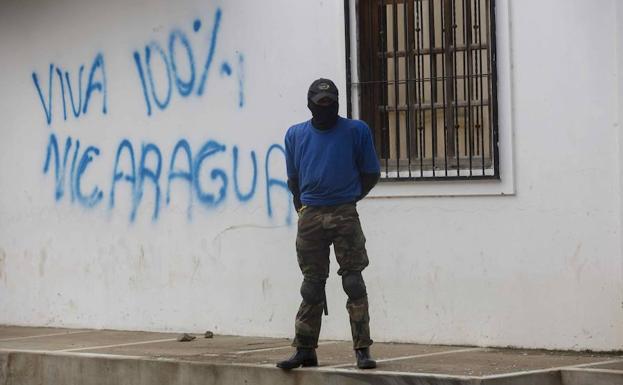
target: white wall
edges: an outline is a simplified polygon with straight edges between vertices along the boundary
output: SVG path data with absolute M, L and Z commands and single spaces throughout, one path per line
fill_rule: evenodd
M 617 80 L 618 92 L 616 96 L 618 107 L 617 120 L 615 126 L 617 130 L 618 136 L 617 138 L 619 150 L 619 165 L 623 164 L 623 138 L 622 140 L 623 118 L 623 3 L 619 2 L 616 2 L 616 23 L 617 27 L 616 32 L 616 51 L 618 56 L 616 76 Z M 619 229 L 623 228 L 623 205 L 621 202 L 621 193 L 623 193 L 623 167 L 619 167 L 619 192 L 618 196 L 619 200 L 619 212 L 620 220 Z M 622 252 L 623 250 L 623 236 L 619 235 L 619 239 Z M 623 266 L 621 266 L 620 274 L 623 276 Z
M 283 185 L 285 161 L 277 148 L 265 162 L 270 145 L 279 144 L 288 125 L 308 118 L 305 96 L 308 83 L 319 76 L 330 76 L 345 90 L 343 5 L 339 2 L 237 1 L 207 2 L 67 2 L 7 1 L 0 6 L 0 101 L 0 283 L 0 323 L 149 330 L 204 331 L 248 335 L 291 336 L 300 278 L 294 251 L 295 217 Z M 623 273 L 621 245 L 619 114 L 617 78 L 623 63 L 617 55 L 617 1 L 523 1 L 510 4 L 510 25 L 498 26 L 510 33 L 513 68 L 504 70 L 513 112 L 500 135 L 514 134 L 514 195 L 366 199 L 360 206 L 372 264 L 365 273 L 370 296 L 373 337 L 377 340 L 550 348 L 607 350 L 623 348 Z M 145 71 L 145 45 L 156 41 L 168 55 L 169 34 L 180 29 L 188 39 L 197 70 L 190 96 L 183 97 L 173 79 L 171 99 L 165 107 L 158 109 L 148 87 L 151 109 L 149 116 L 133 54 L 137 52 Z M 226 149 L 204 159 L 197 175 L 198 189 L 218 199 L 223 180 L 209 178 L 212 169 L 223 169 L 228 182 L 220 204 L 204 203 L 186 179 L 172 179 L 169 204 L 167 190 L 173 148 L 180 139 L 188 140 L 194 161 L 204 143 L 214 139 Z M 155 220 L 156 188 L 148 173 L 157 166 L 156 150 L 147 150 L 144 183 L 116 182 L 114 206 L 110 200 L 117 148 L 126 137 L 133 147 L 136 167 L 140 169 L 142 146 L 153 143 L 161 153 L 159 212 Z M 62 97 L 56 67 L 69 72 L 75 94 L 80 65 L 84 65 L 83 99 L 94 57 L 100 52 L 105 66 L 95 69 L 94 86 L 106 73 L 106 90 L 93 90 L 87 112 L 75 118 L 66 94 L 67 120 L 63 119 Z M 328 284 L 330 316 L 324 319 L 322 338 L 350 338 L 339 278 L 334 273 Z M 56 194 L 53 160 L 47 173 L 43 172 L 50 134 L 58 140 L 61 165 L 67 137 L 72 138 L 63 193 Z M 164 100 L 167 73 L 157 49 L 151 46 L 151 65 L 157 96 Z M 221 15 L 204 93 L 197 94 L 218 11 Z M 190 76 L 185 47 L 176 40 L 174 54 L 182 83 Z M 53 63 L 51 123 L 46 120 L 49 63 Z M 79 163 L 88 145 L 100 150 L 85 167 L 81 175 Z M 240 194 L 250 192 L 254 174 L 257 178 L 254 193 L 247 198 L 236 193 L 233 174 L 238 175 Z M 120 157 L 119 169 L 131 172 L 127 148 Z M 186 170 L 184 151 L 176 159 L 176 169 Z M 96 185 L 102 192 L 101 200 L 87 198 Z M 233 165 L 233 146 L 239 150 L 238 174 Z M 31 75 L 35 72 L 44 98 L 43 104 Z M 81 142 L 75 167 L 71 166 L 77 139 Z M 267 173 L 275 180 L 267 200 Z M 257 171 L 252 171 L 251 150 L 256 153 Z M 132 190 L 132 186 L 144 186 L 144 196 Z M 508 11 L 508 2 L 499 0 L 501 10 Z M 196 33 L 193 29 L 195 19 L 202 22 Z M 78 180 L 84 199 L 76 195 Z M 130 211 L 138 203 L 134 221 Z M 101 112 L 105 95 L 107 112 Z

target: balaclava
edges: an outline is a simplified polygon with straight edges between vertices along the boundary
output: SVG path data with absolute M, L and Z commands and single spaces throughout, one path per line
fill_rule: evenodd
M 338 90 L 334 83 L 328 79 L 321 78 L 314 81 L 311 85 L 308 92 L 308 107 L 312 114 L 312 124 L 316 129 L 325 130 L 332 128 L 335 124 L 338 118 L 338 112 L 339 108 L 338 99 Z M 331 103 L 326 103 L 329 99 Z M 318 103 L 322 100 L 320 104 Z

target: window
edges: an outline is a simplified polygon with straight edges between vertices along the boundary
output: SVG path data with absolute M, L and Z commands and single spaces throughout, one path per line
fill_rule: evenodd
M 495 36 L 495 0 L 358 0 L 357 5 L 357 24 L 358 79 L 353 83 L 347 76 L 348 88 L 355 90 L 358 101 L 359 118 L 367 122 L 372 129 L 378 155 L 381 162 L 382 178 L 389 180 L 454 179 L 499 178 Z

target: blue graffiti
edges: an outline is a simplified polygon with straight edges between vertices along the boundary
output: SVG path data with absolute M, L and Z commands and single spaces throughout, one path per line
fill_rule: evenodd
M 74 154 L 72 159 L 71 170 L 70 179 L 72 182 L 75 178 L 75 171 L 77 163 L 79 153 L 80 149 L 80 141 L 76 139 L 76 144 L 74 150 Z M 71 193 L 71 202 L 74 202 L 76 198 L 76 191 L 75 186 L 72 186 Z M 52 138 L 51 136 L 50 142 L 52 142 Z
M 177 142 L 174 148 L 171 158 L 167 182 L 167 189 L 166 204 L 170 205 L 170 198 L 171 184 L 176 178 L 188 182 L 189 187 L 188 192 L 189 192 L 187 214 L 188 218 L 190 219 L 192 215 L 193 183 L 193 172 L 192 153 L 188 140 L 182 139 Z M 187 170 L 183 170 L 177 169 L 175 166 L 178 152 L 182 150 L 186 153 Z
M 79 161 L 77 161 L 80 148 L 80 143 L 77 139 L 71 166 L 69 181 L 71 191 L 71 198 L 73 202 L 76 198 L 79 203 L 86 207 L 94 207 L 103 197 L 103 192 L 95 185 L 90 194 L 86 196 L 82 193 L 81 180 L 89 165 L 100 152 L 98 148 L 90 145 L 82 154 Z M 55 199 L 58 201 L 63 198 L 67 181 L 67 164 L 68 156 L 71 150 L 73 140 L 69 136 L 65 142 L 65 146 L 62 159 L 62 164 L 57 140 L 55 134 L 51 134 L 47 147 L 45 161 L 43 171 L 45 175 L 50 171 L 52 157 L 54 158 L 55 176 Z
M 172 83 L 170 66 L 164 51 L 155 41 L 145 47 L 146 66 L 153 99 L 156 104 L 160 109 L 164 109 L 170 102 L 172 94 Z M 154 82 L 154 77 L 152 71 L 151 60 L 152 54 L 151 56 L 152 49 L 158 53 L 164 64 L 166 69 L 166 77 L 167 81 L 166 94 L 163 101 L 160 101 L 157 95 L 156 86 Z
M 139 181 L 135 189 L 136 198 L 135 199 L 135 204 L 133 208 L 132 216 L 135 217 L 138 206 L 143 196 L 145 180 L 148 179 L 153 183 L 155 191 L 155 201 L 154 210 L 152 216 L 154 220 L 158 218 L 160 203 L 160 190 L 159 181 L 162 165 L 162 156 L 159 148 L 154 144 L 151 143 L 142 145 L 141 157 L 138 176 L 139 176 Z M 156 160 L 156 165 L 154 169 L 151 169 L 146 166 L 146 160 L 149 153 L 153 153 Z
M 93 146 L 89 146 L 84 152 L 79 163 L 75 176 L 72 181 L 73 185 L 72 191 L 73 191 L 79 203 L 86 207 L 94 207 L 103 197 L 103 192 L 95 185 L 90 194 L 86 196 L 82 193 L 81 184 L 81 178 L 85 171 L 89 163 L 93 161 L 94 157 L 100 155 L 100 150 Z
M 200 173 L 204 160 L 221 152 L 225 152 L 226 148 L 225 146 L 215 141 L 210 140 L 202 146 L 194 163 L 193 170 L 193 186 L 200 202 L 210 207 L 214 207 L 217 206 L 223 202 L 226 196 L 228 181 L 228 177 L 224 170 L 217 168 L 212 169 L 210 173 L 211 180 L 221 179 L 221 186 L 217 197 L 211 193 L 203 191 L 200 185 Z
M 46 158 L 43 170 L 44 173 L 47 173 L 49 169 L 52 156 L 54 156 L 55 176 L 55 198 L 57 201 L 63 198 L 65 185 L 65 177 L 67 169 L 67 158 L 73 141 L 68 137 L 65 143 L 65 147 L 62 165 L 60 163 L 60 159 L 58 143 L 55 135 L 51 135 L 47 148 L 46 154 Z M 75 164 L 75 158 L 72 164 L 72 181 L 73 179 L 73 172 Z
M 62 75 L 62 71 L 58 68 L 56 68 L 56 71 L 58 75 L 61 87 L 61 91 L 63 106 L 63 119 L 66 120 L 67 118 L 66 104 L 65 93 L 64 83 Z M 46 114 L 46 119 L 47 117 L 47 112 Z M 50 117 L 51 119 L 51 114 Z
M 216 46 L 217 39 L 217 35 L 219 30 L 221 17 L 221 11 L 219 7 L 216 11 L 210 40 L 210 44 L 208 54 L 204 65 L 204 69 L 201 78 L 197 91 L 197 95 L 201 95 L 203 94 L 208 72 L 210 68 L 213 59 Z
M 231 76 L 232 70 L 231 66 L 227 62 L 223 62 L 221 66 L 221 71 L 220 69 L 221 76 Z
M 104 68 L 104 60 L 102 54 L 98 54 L 95 59 L 91 67 L 85 100 L 83 107 L 82 113 L 86 115 L 89 103 L 89 101 L 91 96 L 94 91 L 98 91 L 103 92 L 103 96 L 102 113 L 105 114 L 107 113 L 106 99 L 107 97 L 106 86 L 106 74 Z M 95 76 L 99 73 L 102 78 L 100 81 L 94 81 Z M 96 72 L 99 68 L 100 72 Z
M 283 189 L 287 192 L 287 196 L 290 197 L 290 191 L 285 181 L 281 179 L 272 178 L 270 175 L 270 170 L 269 166 L 271 153 L 275 150 L 280 151 L 285 159 L 286 153 L 284 147 L 278 144 L 271 145 L 266 153 L 265 164 L 266 186 L 266 205 L 269 217 L 273 216 L 272 202 L 271 195 L 271 189 L 274 185 Z M 289 205 L 288 215 L 285 222 L 289 225 L 291 224 L 291 213 L 292 205 Z
M 169 50 L 171 57 L 171 66 L 175 79 L 178 90 L 181 96 L 188 96 L 192 91 L 195 79 L 195 70 L 193 52 L 191 48 L 189 40 L 183 32 L 179 30 L 175 30 L 171 32 L 169 40 Z M 185 81 L 181 79 L 176 61 L 175 48 L 175 42 L 179 41 L 185 49 L 189 64 L 190 72 L 189 79 Z
M 54 66 L 53 64 L 49 64 L 48 87 L 48 101 L 46 106 L 43 94 L 40 87 L 38 77 L 34 71 L 32 74 L 32 78 L 39 95 L 46 118 L 48 126 L 52 120 L 52 85 Z
M 176 28 L 169 33 L 166 51 L 158 41 L 152 41 L 145 45 L 143 51 L 137 50 L 132 53 L 141 87 L 146 109 L 146 115 L 151 116 L 154 110 L 154 105 L 160 110 L 165 110 L 170 104 L 174 94 L 178 94 L 185 99 L 191 95 L 202 96 L 207 88 L 209 74 L 214 60 L 222 16 L 222 12 L 219 7 L 215 13 L 209 40 L 206 56 L 202 66 L 195 63 L 196 56 L 190 38 L 182 29 Z M 244 105 L 243 95 L 244 77 L 242 70 L 243 58 L 242 54 L 238 54 L 237 81 L 238 79 L 239 108 Z M 221 75 L 231 76 L 234 70 L 227 61 L 223 61 L 220 70 Z M 198 33 L 202 26 L 201 20 L 193 20 L 192 30 Z M 163 73 L 154 73 L 154 65 L 156 60 L 162 64 Z
M 118 200 L 129 203 L 129 221 L 134 222 L 139 215 L 149 215 L 153 221 L 157 221 L 164 206 L 169 206 L 177 197 L 172 192 L 172 185 L 182 183 L 187 185 L 187 218 L 191 220 L 195 202 L 203 208 L 211 209 L 223 205 L 229 198 L 243 204 L 253 200 L 258 191 L 266 191 L 267 215 L 271 218 L 277 216 L 273 207 L 274 187 L 285 191 L 287 212 L 284 217 L 286 223 L 291 224 L 292 212 L 289 193 L 285 181 L 272 175 L 268 163 L 279 153 L 285 154 L 282 146 L 275 144 L 269 147 L 264 157 L 254 149 L 243 155 L 237 145 L 230 146 L 214 140 L 206 140 L 194 153 L 189 142 L 182 138 L 177 141 L 168 159 L 157 144 L 148 142 L 138 145 L 127 139 L 122 139 L 117 147 L 109 185 L 84 180 L 91 167 L 99 161 L 102 149 L 68 136 L 63 142 L 53 132 L 48 139 L 42 173 L 54 176 L 54 200 L 61 201 L 68 192 L 70 202 L 91 209 L 102 206 L 114 211 Z M 157 110 L 165 110 L 175 98 L 201 97 L 209 88 L 211 71 L 219 71 L 221 78 L 228 78 L 237 88 L 237 107 L 241 108 L 245 106 L 244 84 L 244 56 L 237 50 L 235 58 L 217 58 L 217 46 L 222 17 L 221 8 L 215 10 L 211 26 L 205 29 L 200 18 L 192 21 L 192 31 L 198 34 L 203 29 L 209 35 L 203 55 L 196 55 L 193 45 L 193 32 L 187 34 L 182 28 L 171 29 L 165 44 L 154 39 L 132 54 L 146 108 L 146 113 L 149 117 Z M 47 79 L 33 71 L 31 76 L 48 126 L 60 119 L 61 107 L 63 121 L 85 115 L 94 104 L 101 102 L 101 114 L 106 115 L 108 111 L 108 86 L 103 53 L 97 53 L 89 66 L 82 63 L 74 73 L 53 63 L 49 63 Z M 266 190 L 262 190 L 259 173 L 263 168 Z M 146 194 L 155 199 L 142 203 Z M 265 166 L 258 165 L 258 153 L 260 161 L 264 158 Z
M 145 76 L 139 52 L 134 52 L 133 56 L 141 82 L 142 88 L 147 110 L 148 117 L 152 113 L 151 104 L 146 84 Z
M 136 195 L 135 190 L 136 175 L 135 168 L 135 159 L 133 147 L 130 141 L 124 138 L 119 145 L 116 153 L 111 186 L 109 197 L 109 208 L 112 209 L 115 205 L 115 192 L 117 183 L 121 181 L 129 182 L 132 188 L 132 202 L 135 202 Z M 130 164 L 130 168 L 131 174 L 119 170 L 119 162 L 124 150 L 128 153 Z M 136 211 L 136 206 L 133 205 L 130 220 L 134 222 Z
M 243 205 L 256 197 L 259 178 L 258 156 L 256 150 L 251 150 L 243 158 L 238 145 L 229 146 L 209 139 L 194 154 L 187 139 L 177 140 L 167 164 L 159 145 L 146 142 L 137 147 L 128 139 L 122 139 L 116 149 L 107 198 L 107 209 L 113 210 L 120 199 L 130 202 L 129 221 L 134 222 L 142 210 L 148 210 L 153 221 L 158 220 L 162 208 L 171 204 L 176 198 L 172 192 L 172 184 L 182 182 L 188 185 L 187 205 L 187 216 L 190 221 L 193 214 L 193 203 L 197 202 L 206 209 L 216 208 L 232 198 Z M 80 141 L 67 136 L 64 148 L 60 148 L 56 134 L 50 134 L 43 169 L 44 174 L 49 174 L 54 166 L 55 200 L 60 201 L 65 195 L 65 189 L 67 182 L 71 190 L 71 202 L 76 202 L 86 208 L 96 208 L 105 199 L 101 184 L 95 184 L 87 194 L 81 182 L 91 163 L 102 153 L 98 147 L 88 146 L 82 151 Z M 273 175 L 269 162 L 285 162 L 285 151 L 281 145 L 274 144 L 266 151 L 264 168 L 266 189 L 266 208 L 269 219 L 274 217 L 274 187 L 284 191 L 283 198 L 287 203 L 286 223 L 291 225 L 292 217 L 291 197 L 285 181 Z M 141 207 L 147 190 L 154 193 L 153 207 Z M 118 194 L 121 182 L 129 187 L 129 193 Z M 218 167 L 225 160 L 229 160 L 230 167 Z M 166 196 L 162 197 L 165 185 L 166 183 Z M 281 163 L 278 168 L 283 171 L 284 167 Z M 163 170 L 166 163 L 169 170 Z M 241 158 L 251 160 L 241 162 Z M 276 158 L 277 153 L 283 156 Z
M 68 86 L 69 96 L 70 101 L 72 110 L 75 118 L 79 117 L 81 111 L 82 99 L 82 76 L 84 69 L 84 65 L 81 65 L 79 70 L 78 79 L 78 98 L 77 109 L 74 99 L 71 83 L 69 76 L 69 72 L 65 71 L 65 79 Z
M 257 159 L 255 151 L 251 151 L 251 157 L 253 168 L 253 178 L 250 191 L 244 195 L 240 190 L 238 176 L 238 147 L 234 145 L 233 150 L 233 172 L 234 186 L 237 198 L 241 201 L 247 201 L 251 199 L 255 193 L 256 186 L 257 182 Z
M 82 83 L 82 79 L 85 65 L 81 65 L 78 72 L 78 85 L 71 83 L 69 71 L 63 71 L 63 69 L 51 63 L 49 67 L 47 91 L 47 101 L 42 89 L 42 85 L 36 72 L 32 72 L 32 79 L 41 103 L 47 124 L 50 125 L 53 120 L 53 112 L 54 78 L 54 73 L 56 73 L 60 89 L 60 95 L 62 104 L 63 120 L 67 120 L 67 101 L 69 100 L 74 117 L 77 118 L 82 114 L 86 114 L 93 94 L 97 91 L 102 95 L 102 114 L 107 114 L 107 83 L 104 59 L 103 54 L 97 53 L 91 65 L 86 89 L 83 90 Z M 77 96 L 77 104 L 74 96 Z
M 239 107 L 241 108 L 243 107 L 245 102 L 244 95 L 244 80 L 245 82 L 244 73 L 244 59 L 243 55 L 239 53 L 238 56 L 238 80 L 239 102 Z

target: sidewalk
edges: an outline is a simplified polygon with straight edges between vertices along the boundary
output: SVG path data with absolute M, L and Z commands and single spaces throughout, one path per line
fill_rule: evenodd
M 378 369 L 365 371 L 356 369 L 350 342 L 324 340 L 318 348 L 320 367 L 285 372 L 274 367 L 275 362 L 289 355 L 292 350 L 287 339 L 214 335 L 210 340 L 198 334 L 195 340 L 188 342 L 177 342 L 177 334 L 163 333 L 0 326 L 0 385 L 57 384 L 61 385 L 122 384 L 142 385 L 213 384 L 391 384 L 446 384 L 623 385 L 623 354 L 600 354 L 507 349 L 493 349 L 453 346 L 377 343 L 373 345 L 372 352 L 378 363 Z

